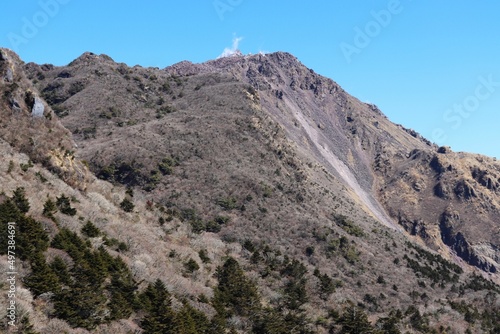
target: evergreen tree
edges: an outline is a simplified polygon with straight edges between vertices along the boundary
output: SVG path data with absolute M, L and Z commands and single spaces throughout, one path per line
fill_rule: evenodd
M 192 333 L 188 331 L 191 330 L 193 334 L 204 333 L 208 333 L 210 326 L 210 322 L 205 314 L 189 305 L 187 302 L 184 302 L 183 308 L 179 312 L 177 316 L 181 321 L 181 326 L 185 334 Z M 194 326 L 194 332 L 192 329 L 191 322 Z
M 61 257 L 57 256 L 56 256 L 50 265 L 49 265 L 53 272 L 58 276 L 60 283 L 67 285 L 71 284 L 71 277 L 69 273 L 68 268 L 66 264 L 62 259 Z
M 16 247 L 16 255 L 22 260 L 28 260 L 32 258 L 36 252 L 42 252 L 47 250 L 49 238 L 42 225 L 30 217 L 26 217 L 19 209 L 12 199 L 7 198 L 0 205 L 0 228 L 6 233 L 0 233 L 0 254 L 6 254 L 8 249 L 9 235 L 13 235 L 7 232 L 10 231 L 15 231 Z M 9 228 L 9 223 L 15 223 L 10 226 Z
M 57 198 L 56 199 L 56 205 L 60 212 L 67 215 L 72 216 L 76 215 L 76 209 L 71 207 L 70 199 L 63 194 L 61 194 L 61 196 Z
M 49 198 L 48 198 L 44 204 L 43 213 L 43 215 L 49 218 L 54 219 L 54 213 L 56 213 L 58 209 L 56 203 Z
M 23 187 L 19 187 L 14 191 L 13 195 L 12 200 L 19 210 L 19 211 L 23 213 L 27 213 L 29 211 L 30 207 L 29 201 L 27 199 L 25 195 L 25 190 Z
M 355 306 L 348 306 L 344 311 L 342 315 L 339 320 L 341 326 L 340 334 L 373 334 L 373 329 L 371 325 L 365 312 L 357 307 Z
M 257 313 L 252 317 L 253 323 L 252 333 L 257 334 L 287 334 L 291 333 L 304 334 L 312 334 L 313 332 L 307 328 L 308 322 L 303 312 L 288 312 L 284 314 L 275 309 L 268 307 Z
M 47 264 L 44 257 L 42 253 L 38 252 L 34 254 L 30 264 L 31 266 L 32 272 L 24 279 L 24 283 L 36 297 L 44 293 L 51 292 L 55 293 L 59 291 L 60 287 L 59 280 L 57 276 Z
M 196 324 L 194 320 L 191 315 L 191 311 L 187 305 L 185 304 L 183 308 L 180 310 L 176 316 L 177 322 L 178 323 L 177 334 L 197 334 L 199 333 L 196 327 Z
M 140 297 L 141 301 L 145 309 L 148 313 L 141 322 L 141 326 L 144 330 L 144 334 L 155 334 L 159 333 L 166 334 L 177 334 L 178 326 L 175 312 L 171 308 L 171 298 L 164 284 L 161 280 L 157 279 L 154 284 L 150 284 Z
M 62 228 L 59 232 L 53 239 L 50 245 L 55 248 L 64 250 L 76 261 L 80 260 L 83 256 L 84 251 L 87 247 L 84 241 L 75 233 L 66 228 Z
M 135 206 L 134 205 L 132 201 L 127 198 L 126 198 L 120 203 L 120 207 L 126 212 L 131 212 L 133 211 Z
M 290 329 L 287 325 L 282 314 L 276 310 L 270 307 L 264 309 L 253 317 L 253 325 L 252 332 L 255 334 L 286 334 L 290 333 Z
M 101 232 L 100 231 L 92 222 L 88 221 L 87 221 L 85 225 L 82 227 L 81 232 L 86 236 L 90 238 L 94 238 L 99 236 Z
M 218 285 L 214 292 L 214 298 L 223 305 L 238 315 L 248 315 L 254 310 L 260 307 L 260 301 L 255 284 L 245 277 L 244 273 L 239 264 L 234 258 L 229 258 L 223 265 L 222 267 L 217 268 L 216 275 L 218 279 Z
M 93 329 L 98 325 L 106 321 L 106 316 L 108 311 L 105 306 L 107 299 L 101 286 L 87 280 L 86 275 L 82 275 L 77 272 L 73 283 L 67 288 L 58 293 L 54 297 L 54 314 L 55 316 L 68 322 L 72 327 L 82 327 L 89 330 Z
M 111 282 L 107 289 L 111 294 L 110 310 L 111 310 L 110 318 L 115 319 L 128 318 L 132 312 L 133 308 L 137 306 L 137 300 L 136 295 L 137 285 L 132 276 L 132 274 L 126 265 L 120 257 L 116 257 L 108 269 L 111 273 Z
M 299 279 L 292 279 L 285 285 L 284 294 L 284 298 L 286 307 L 292 310 L 298 310 L 302 305 L 308 301 L 307 293 L 306 288 L 306 278 L 301 278 Z
M 48 248 L 49 242 L 48 236 L 41 223 L 37 222 L 33 218 L 20 215 L 17 222 L 17 232 L 16 236 L 17 242 L 16 246 L 20 259 L 25 260 L 30 260 L 37 252 L 44 252 Z
M 0 233 L 0 254 L 7 254 L 9 237 L 8 228 L 9 230 L 8 222 L 18 222 L 21 214 L 19 210 L 12 200 L 7 198 L 0 205 L 0 226 L 2 233 Z M 14 228 L 18 228 L 14 224 Z
M 388 316 L 389 317 L 380 318 L 377 322 L 377 328 L 378 328 L 385 334 L 401 334 L 401 332 L 398 327 L 398 323 L 400 322 L 401 316 L 402 316 L 400 311 L 397 312 L 391 311 Z

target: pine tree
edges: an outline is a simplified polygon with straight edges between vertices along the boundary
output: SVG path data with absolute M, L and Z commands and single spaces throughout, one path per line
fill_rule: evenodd
M 47 264 L 44 257 L 42 253 L 38 252 L 33 256 L 31 262 L 31 266 L 32 272 L 24 279 L 24 283 L 36 297 L 44 293 L 50 292 L 57 293 L 60 289 L 60 285 L 59 280 L 57 276 Z
M 392 310 L 387 317 L 381 318 L 377 321 L 377 328 L 380 328 L 383 333 L 386 334 L 401 334 L 401 332 L 398 327 L 398 323 L 400 322 L 401 316 L 402 316 L 400 311 L 399 313 Z
M 60 211 L 62 213 L 67 215 L 72 216 L 76 215 L 76 209 L 71 207 L 70 200 L 70 199 L 63 194 L 61 194 L 61 196 L 57 198 L 56 199 L 56 205 Z
M 157 279 L 154 284 L 150 284 L 141 296 L 141 300 L 145 309 L 148 313 L 141 322 L 141 326 L 144 330 L 144 334 L 154 334 L 158 333 L 167 334 L 177 334 L 178 325 L 175 312 L 171 308 L 171 298 L 164 284 L 161 280 Z
M 48 235 L 45 231 L 41 223 L 37 222 L 33 218 L 20 215 L 17 222 L 17 227 L 18 233 L 16 234 L 17 240 L 17 248 L 19 256 L 22 260 L 29 260 L 38 252 L 43 252 L 49 247 L 49 240 Z
M 255 334 L 286 334 L 290 333 L 290 328 L 288 327 L 282 314 L 274 309 L 269 307 L 270 308 L 266 308 L 254 315 L 253 319 L 253 325 L 252 332 Z
M 131 212 L 133 211 L 135 206 L 134 205 L 132 201 L 127 198 L 126 198 L 120 203 L 120 207 L 126 212 Z
M 339 334 L 373 334 L 373 329 L 371 325 L 365 312 L 357 307 L 355 306 L 348 306 L 344 311 L 342 315 L 339 320 L 339 322 L 342 326 Z
M 84 253 L 83 251 L 88 247 L 83 240 L 75 233 L 66 228 L 62 228 L 56 236 L 52 239 L 51 246 L 54 248 L 61 249 L 67 252 L 75 261 L 79 261 L 83 257 Z
M 101 232 L 100 231 L 92 222 L 88 221 L 87 221 L 85 225 L 82 227 L 81 232 L 86 236 L 90 238 L 94 238 L 99 236 Z
M 111 273 L 111 282 L 107 289 L 111 294 L 110 308 L 111 312 L 110 319 L 120 319 L 129 317 L 132 312 L 134 307 L 137 307 L 138 302 L 136 297 L 137 283 L 135 282 L 129 269 L 120 257 L 117 256 L 114 260 L 112 265 L 110 265 L 108 269 Z
M 53 272 L 58 276 L 60 283 L 67 285 L 71 284 L 71 277 L 69 273 L 68 268 L 66 264 L 62 259 L 61 257 L 57 256 L 56 256 L 50 265 L 49 265 Z
M 27 199 L 25 195 L 25 190 L 23 187 L 19 187 L 14 191 L 13 195 L 12 200 L 17 207 L 18 207 L 19 211 L 23 213 L 27 213 L 29 211 L 30 207 L 29 201 Z
M 308 301 L 306 289 L 306 279 L 304 278 L 296 279 L 292 278 L 285 286 L 284 293 L 284 298 L 286 307 L 292 310 L 298 310 L 302 305 Z
M 196 327 L 196 324 L 194 320 L 191 315 L 191 311 L 187 305 L 185 304 L 184 306 L 179 312 L 176 316 L 177 321 L 178 325 L 177 332 L 179 334 L 197 334 L 199 333 Z
M 43 215 L 54 220 L 54 213 L 56 213 L 58 209 L 57 208 L 56 203 L 49 198 L 48 198 L 44 204 L 43 213 Z
M 106 321 L 107 310 L 105 306 L 107 299 L 103 292 L 102 288 L 87 281 L 82 281 L 77 274 L 74 283 L 68 289 L 64 289 L 59 293 L 54 296 L 54 302 L 55 316 L 66 321 L 73 327 L 82 327 L 89 330 L 93 329 L 98 325 Z
M 10 198 L 6 198 L 0 205 L 0 226 L 2 233 L 0 233 L 0 254 L 7 254 L 8 246 L 9 235 L 8 230 L 9 229 L 8 222 L 18 222 L 21 215 L 20 211 Z M 14 224 L 12 228 L 17 228 Z
M 191 306 L 185 301 L 183 307 L 179 312 L 177 316 L 182 322 L 184 318 L 185 319 L 191 319 L 188 321 L 189 323 L 192 321 L 195 329 L 194 334 L 201 333 L 208 333 L 210 326 L 210 322 L 206 315 L 202 312 L 196 309 Z M 184 328 L 190 328 L 188 324 L 183 324 Z M 184 329 L 185 331 L 188 329 Z
M 238 315 L 248 315 L 254 310 L 260 307 L 260 301 L 255 284 L 245 277 L 244 273 L 239 264 L 234 258 L 229 258 L 223 265 L 222 267 L 217 268 L 216 275 L 219 281 L 218 285 L 214 292 L 214 299 Z

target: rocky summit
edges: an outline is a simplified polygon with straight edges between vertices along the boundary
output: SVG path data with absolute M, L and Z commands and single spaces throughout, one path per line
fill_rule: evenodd
M 500 163 L 493 158 L 436 146 L 413 130 L 391 122 L 375 105 L 363 103 L 343 90 L 337 83 L 312 71 L 288 52 L 248 55 L 239 53 L 198 64 L 185 61 L 160 69 L 116 63 L 111 57 L 87 52 L 66 66 L 26 63 L 10 50 L 0 49 L 1 124 L 0 135 L 2 194 L 0 198 L 0 221 L 4 232 L 14 220 L 17 225 L 17 324 L 27 333 L 458 333 L 500 333 Z M 10 266 L 7 233 L 2 232 L 0 254 L 3 265 Z M 8 310 L 0 311 L 5 331 L 9 329 Z M 7 292 L 0 299 L 4 306 L 10 301 Z

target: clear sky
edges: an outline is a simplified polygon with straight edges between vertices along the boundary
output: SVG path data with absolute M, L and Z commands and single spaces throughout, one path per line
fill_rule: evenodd
M 374 103 L 393 121 L 414 129 L 438 144 L 451 146 L 455 151 L 469 151 L 500 157 L 500 1 L 362 0 L 287 1 L 253 0 L 153 0 L 147 1 L 57 0 L 3 1 L 0 25 L 0 46 L 13 49 L 27 62 L 66 64 L 86 51 L 108 54 L 116 61 L 162 68 L 182 60 L 201 62 L 221 56 L 225 48 L 231 49 L 235 39 L 239 40 L 239 49 L 244 53 L 284 51 L 292 53 L 305 65 L 334 80 L 350 93 L 363 101 Z

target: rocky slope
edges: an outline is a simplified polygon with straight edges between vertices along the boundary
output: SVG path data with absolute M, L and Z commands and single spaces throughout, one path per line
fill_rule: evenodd
M 344 184 L 350 193 L 349 197 L 380 222 L 395 229 L 403 228 L 408 232 L 423 239 L 426 244 L 449 258 L 455 253 L 466 262 L 493 274 L 499 269 L 499 231 L 498 226 L 499 164 L 491 158 L 462 153 L 455 153 L 446 148 L 438 148 L 413 131 L 391 123 L 374 105 L 367 105 L 350 96 L 334 82 L 315 73 L 301 64 L 295 57 L 285 52 L 265 55 L 227 57 L 201 64 L 182 62 L 169 67 L 162 71 L 151 69 L 126 69 L 103 56 L 85 54 L 67 67 L 44 70 L 38 66 L 37 71 L 46 77 L 38 85 L 53 104 L 70 114 L 61 120 L 73 133 L 78 132 L 76 139 L 83 147 L 78 151 L 94 165 L 102 167 L 110 161 L 99 161 L 123 150 L 100 147 L 87 137 L 96 136 L 92 131 L 100 131 L 95 140 L 116 138 L 116 131 L 129 136 L 139 124 L 162 124 L 145 120 L 146 116 L 161 118 L 161 114 L 174 110 L 183 111 L 217 107 L 244 109 L 247 103 L 238 106 L 238 97 L 228 89 L 220 92 L 226 86 L 250 85 L 251 90 L 240 94 L 240 100 L 251 100 L 254 109 L 260 110 L 273 121 L 282 133 L 285 143 L 292 143 L 301 160 L 317 163 Z M 158 130 L 142 126 L 147 133 L 143 135 L 144 145 L 137 139 L 132 142 L 141 153 L 132 158 L 149 164 L 148 152 L 168 151 L 167 147 L 147 148 L 149 141 L 161 146 L 151 133 L 161 136 Z M 105 105 L 94 100 L 98 95 L 107 96 Z M 164 83 L 173 77 L 175 81 L 167 89 Z M 115 129 L 125 123 L 133 128 Z M 219 96 L 220 101 L 209 101 L 215 94 Z M 162 94 L 165 89 L 169 93 L 166 101 Z M 125 100 L 123 96 L 133 96 L 132 100 Z M 35 69 L 31 69 L 31 76 L 36 77 Z M 222 100 L 230 94 L 229 101 Z M 123 157 L 112 157 L 116 161 Z M 184 120 L 186 124 L 194 120 Z
M 172 308 L 181 315 L 192 306 L 210 319 L 213 332 L 198 329 L 193 333 L 221 333 L 227 329 L 241 333 L 324 333 L 345 330 L 350 312 L 368 314 L 367 322 L 384 333 L 466 332 L 489 333 L 498 329 L 498 286 L 490 282 L 498 279 L 498 163 L 490 158 L 438 148 L 414 132 L 392 123 L 373 105 L 367 105 L 347 94 L 334 82 L 313 72 L 288 53 L 223 58 L 201 64 L 184 62 L 162 69 L 117 64 L 109 56 L 86 53 L 66 66 L 24 64 L 14 53 L 1 49 L 2 124 L 0 150 L 7 157 L 0 167 L 3 193 L 0 206 L 19 195 L 18 187 L 24 187 L 31 207 L 26 213 L 42 223 L 52 243 L 42 252 L 48 263 L 59 253 L 72 267 L 71 252 L 52 241 L 66 228 L 73 230 L 97 250 L 105 250 L 123 259 L 130 270 L 137 293 L 128 297 L 143 300 L 148 283 L 161 279 L 173 296 Z M 23 292 L 23 306 L 40 333 L 75 332 L 126 333 L 142 330 L 152 311 L 141 302 L 127 312 L 116 315 L 115 299 L 101 300 L 98 315 L 81 319 L 58 312 L 60 291 L 40 295 L 28 285 Z M 249 310 L 221 300 L 224 267 L 233 263 L 227 259 L 236 259 L 256 290 L 247 288 L 258 308 Z M 59 211 L 47 217 L 46 200 L 60 198 L 66 193 L 77 213 L 74 217 Z M 36 270 L 31 259 L 23 261 L 22 277 L 31 277 Z M 90 236 L 83 228 L 89 219 L 102 233 Z M 109 281 L 102 281 L 103 296 L 113 295 Z

